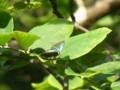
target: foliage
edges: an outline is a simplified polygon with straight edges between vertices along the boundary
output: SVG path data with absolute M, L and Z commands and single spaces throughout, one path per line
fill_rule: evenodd
M 75 34 L 76 29 L 74 27 L 74 23 L 70 21 L 63 19 L 59 19 L 55 18 L 49 21 L 44 24 L 44 19 L 42 25 L 36 25 L 36 27 L 30 29 L 26 32 L 20 30 L 16 30 L 16 24 L 14 24 L 15 20 L 12 18 L 11 13 L 14 17 L 13 12 L 22 12 L 18 10 L 26 10 L 41 7 L 41 2 L 34 0 L 31 1 L 27 0 L 23 1 L 16 2 L 11 6 L 5 6 L 6 2 L 1 2 L 5 4 L 0 4 L 3 8 L 0 11 L 0 68 L 0 78 L 1 80 L 0 85 L 0 89 L 7 90 L 13 90 L 17 88 L 19 90 L 57 90 L 61 90 L 65 87 L 64 84 L 67 83 L 70 90 L 90 89 L 97 90 L 106 90 L 108 89 L 119 90 L 120 86 L 119 85 L 120 82 L 119 79 L 120 70 L 119 51 L 116 51 L 112 56 L 110 52 L 100 48 L 103 41 L 108 42 L 106 38 L 110 34 L 112 30 L 106 27 L 102 27 L 94 29 L 93 28 L 103 24 L 100 23 L 105 20 L 106 22 L 110 20 L 110 16 L 107 17 L 107 20 L 104 18 L 99 21 L 91 27 L 91 31 L 84 33 L 79 33 Z M 15 49 L 9 46 L 9 44 L 12 40 L 16 41 L 20 48 Z M 117 58 L 114 62 L 113 57 Z M 114 23 L 110 23 L 105 25 L 110 25 Z M 62 4 L 67 2 L 61 1 Z M 40 55 L 44 54 L 45 58 Z M 21 73 L 17 77 L 16 71 L 18 74 Z M 26 83 L 27 87 L 23 87 Z M 50 73 L 46 73 L 47 70 Z M 26 72 L 30 72 L 27 75 Z M 30 77 L 31 74 L 34 77 Z M 14 84 L 9 84 L 12 82 Z M 60 43 L 64 43 L 63 45 Z M 22 88 L 18 88 L 22 86 Z M 117 21 L 113 22 L 116 23 Z

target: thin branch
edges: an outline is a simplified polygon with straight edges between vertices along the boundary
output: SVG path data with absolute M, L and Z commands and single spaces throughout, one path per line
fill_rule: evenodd
M 41 65 L 42 65 L 45 70 L 46 70 L 56 78 L 56 81 L 57 79 L 59 83 L 63 86 L 63 80 L 58 73 L 57 73 L 51 68 L 46 64 L 42 62 L 39 60 Z
M 73 8 L 74 4 L 73 6 L 74 2 L 73 0 L 69 0 L 69 4 L 70 12 L 70 16 L 73 22 L 75 22 L 74 28 L 77 29 L 81 30 L 85 32 L 87 32 L 89 31 L 85 28 L 77 24 L 76 21 L 73 10 Z
M 73 2 L 74 4 L 73 0 L 69 0 L 69 2 L 70 14 L 72 21 L 75 22 L 76 21 L 74 16 L 73 13 L 73 5 L 74 7 Z
M 70 90 L 68 89 L 69 87 L 69 76 L 65 74 L 64 77 L 63 90 Z
M 74 25 L 76 29 L 82 30 L 84 32 L 88 32 L 89 30 L 81 26 L 76 23 L 74 24 L 76 25 Z
M 69 77 L 64 71 L 64 79 L 63 86 L 63 90 L 69 90 Z M 65 70 L 68 66 L 69 64 L 69 61 L 66 61 L 65 66 Z
M 53 9 L 53 13 L 59 18 L 64 18 L 60 12 L 59 13 L 57 2 L 56 0 L 49 0 L 51 4 Z

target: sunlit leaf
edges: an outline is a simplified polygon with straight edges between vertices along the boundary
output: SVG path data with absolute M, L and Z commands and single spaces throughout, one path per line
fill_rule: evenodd
M 62 90 L 62 86 L 51 74 L 48 78 L 48 81 L 50 85 L 60 90 Z
M 112 31 L 111 30 L 107 28 L 101 28 L 94 30 L 86 33 L 75 36 L 72 37 L 65 41 L 65 48 L 64 46 L 63 50 L 60 55 L 61 58 L 68 57 L 70 58 L 68 59 L 72 59 L 70 60 L 77 58 L 86 54 L 91 51 L 94 47 L 103 41 L 107 35 L 108 34 Z
M 33 86 L 34 90 L 56 90 L 56 88 L 52 87 L 48 82 L 48 80 L 44 80 L 43 82 L 39 83 L 32 83 L 32 88 Z
M 14 25 L 13 18 L 11 18 L 8 23 L 8 24 L 4 29 L 6 33 L 9 33 L 13 31 L 14 27 Z
M 24 32 L 18 31 L 13 31 L 15 32 L 11 33 L 12 37 L 16 39 L 20 46 L 24 49 L 26 49 L 32 45 L 36 40 L 40 39 L 40 37 L 36 36 L 36 35 Z
M 84 80 L 82 78 L 76 77 L 71 78 L 73 79 L 69 79 L 69 90 L 75 90 L 75 89 L 83 86 L 84 84 Z M 50 85 L 60 90 L 63 90 L 61 85 L 51 74 L 48 78 L 48 81 Z
M 37 35 L 41 37 L 41 40 L 36 41 L 32 46 L 32 48 L 38 48 L 38 47 L 42 48 L 46 50 L 50 49 L 52 45 L 54 45 L 56 43 L 66 39 L 69 38 L 69 37 L 71 34 L 73 30 L 74 25 L 72 25 L 74 24 L 70 22 L 62 19 L 58 19 L 56 20 L 50 21 L 47 23 L 43 25 L 35 27 L 29 32 Z
M 112 83 L 111 86 L 112 90 L 120 90 L 120 81 L 116 81 Z
M 4 45 L 5 44 L 11 39 L 11 35 L 9 34 L 4 34 L 0 33 L 0 45 Z

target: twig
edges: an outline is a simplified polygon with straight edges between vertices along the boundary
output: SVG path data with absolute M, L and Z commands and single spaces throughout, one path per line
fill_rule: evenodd
M 69 87 L 68 88 L 69 84 L 69 76 L 65 74 L 64 77 L 63 90 L 70 90 L 68 89 Z
M 75 17 L 73 13 L 73 8 L 74 4 L 73 6 L 74 1 L 73 0 L 69 0 L 69 4 L 70 12 L 70 16 L 73 22 L 75 22 L 74 28 L 77 29 L 81 30 L 85 32 L 87 32 L 89 31 L 85 28 L 77 24 L 76 21 Z
M 76 29 L 80 29 L 81 30 L 84 32 L 88 32 L 89 30 L 81 26 L 76 23 L 74 24 L 76 25 L 74 25 Z
M 59 18 L 63 18 L 62 14 L 59 12 L 57 6 L 58 8 L 57 1 L 55 0 L 49 0 L 51 4 L 53 9 L 53 13 Z
M 64 76 L 63 89 L 64 90 L 69 90 L 69 77 L 65 72 Z M 66 61 L 65 65 L 65 69 L 68 67 L 69 63 L 69 61 Z
M 42 62 L 39 60 L 41 65 L 42 65 L 45 70 L 46 70 L 56 78 L 56 81 L 57 79 L 59 83 L 63 86 L 63 80 L 58 73 L 57 73 L 51 68 L 46 64 Z
M 74 4 L 73 6 L 73 0 L 69 0 L 69 2 L 70 14 L 72 21 L 75 22 L 76 21 L 74 16 L 73 13 L 73 8 Z

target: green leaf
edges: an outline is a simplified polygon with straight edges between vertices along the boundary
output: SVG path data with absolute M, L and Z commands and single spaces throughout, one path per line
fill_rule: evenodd
M 0 32 L 3 33 L 8 33 L 12 32 L 14 28 L 13 19 L 10 15 L 9 13 L 2 11 L 0 11 L 0 21 L 1 19 L 0 24 Z
M 83 86 L 85 82 L 84 81 L 82 78 L 76 77 L 71 78 L 73 79 L 69 79 L 69 90 L 75 90 L 75 89 Z M 62 90 L 62 87 L 60 83 L 51 75 L 48 77 L 48 81 L 50 85 L 58 89 L 58 90 Z
M 65 41 L 65 45 L 62 52 L 61 52 L 60 56 L 61 58 L 68 57 L 70 58 L 68 59 L 72 59 L 70 60 L 77 58 L 86 54 L 91 51 L 94 47 L 103 41 L 107 35 L 108 34 L 112 31 L 111 30 L 107 28 L 103 27 L 104 28 L 100 28 L 86 33 L 79 35 L 74 36 Z
M 93 70 L 91 71 L 95 71 L 106 74 L 117 74 L 115 73 L 120 74 L 120 61 L 112 61 L 114 62 L 109 62 L 99 65 L 92 67 L 87 69 L 86 71 Z
M 81 78 L 85 78 L 88 77 L 86 78 L 91 77 L 95 75 L 99 73 L 96 72 L 90 71 L 89 72 L 79 73 L 74 72 L 70 67 L 66 69 L 65 68 L 65 72 L 67 75 L 76 76 L 80 76 Z
M 4 45 L 5 44 L 11 39 L 11 35 L 9 34 L 4 34 L 0 33 L 0 45 Z
M 9 33 L 13 31 L 14 27 L 14 25 L 13 18 L 11 18 L 8 23 L 8 24 L 4 29 L 6 33 Z
M 111 85 L 112 90 L 120 90 L 120 81 L 115 81 L 117 82 L 113 82 Z
M 113 74 L 111 75 L 106 78 L 109 82 L 113 82 L 117 80 L 116 76 L 118 75 L 115 74 Z
M 62 19 L 58 19 L 56 20 L 50 21 L 47 23 L 43 25 L 35 27 L 29 32 L 37 35 L 41 37 L 41 40 L 36 41 L 32 46 L 33 50 L 35 48 L 41 47 L 39 48 L 44 48 L 46 50 L 50 49 L 52 45 L 60 41 L 67 39 L 71 34 L 73 30 L 74 25 L 72 25 L 74 24 L 68 21 L 66 21 Z
M 60 90 L 62 90 L 62 86 L 51 74 L 48 78 L 48 81 L 50 85 Z
M 43 82 L 39 83 L 32 83 L 32 88 L 33 86 L 34 90 L 57 90 L 55 88 L 51 86 L 48 82 L 48 80 L 44 80 Z
M 84 86 L 85 82 L 83 78 L 77 77 L 75 77 L 69 80 L 69 89 L 72 90 L 76 90 L 78 88 L 82 88 Z
M 11 33 L 12 37 L 16 39 L 21 47 L 24 49 L 26 49 L 32 45 L 36 40 L 40 39 L 40 37 L 36 36 L 36 35 L 24 32 L 19 31 L 15 31 Z
M 65 69 L 65 73 L 68 75 L 77 76 L 79 76 L 79 73 L 74 72 L 74 71 L 69 67 Z

